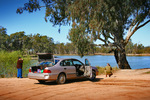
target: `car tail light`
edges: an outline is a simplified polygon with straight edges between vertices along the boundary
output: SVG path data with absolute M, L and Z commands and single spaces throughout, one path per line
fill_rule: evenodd
M 31 72 L 31 69 L 29 69 L 29 72 Z
M 51 70 L 46 69 L 42 72 L 45 73 L 51 73 Z
M 29 72 L 31 72 L 31 69 L 29 69 Z

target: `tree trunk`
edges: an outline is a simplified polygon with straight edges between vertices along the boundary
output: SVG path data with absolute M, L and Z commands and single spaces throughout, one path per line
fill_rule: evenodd
M 127 58 L 126 60 L 126 55 L 125 48 L 120 49 L 122 50 L 116 49 L 115 48 L 114 54 L 116 61 L 120 69 L 131 69 L 129 64 L 128 63 Z

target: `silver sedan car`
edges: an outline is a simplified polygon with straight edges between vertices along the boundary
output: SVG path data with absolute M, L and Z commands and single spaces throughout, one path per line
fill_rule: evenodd
M 55 81 L 59 84 L 63 84 L 67 81 L 65 80 L 71 79 L 86 78 L 90 78 L 88 79 L 93 80 L 97 77 L 95 76 L 98 75 L 98 71 L 96 67 L 92 67 L 87 59 L 85 59 L 85 64 L 84 64 L 80 61 L 76 59 L 68 58 L 55 58 L 53 62 L 51 61 L 42 61 L 38 66 L 34 66 L 30 67 L 28 75 L 28 78 L 33 79 L 35 79 L 39 81 L 39 83 L 45 83 L 47 81 Z

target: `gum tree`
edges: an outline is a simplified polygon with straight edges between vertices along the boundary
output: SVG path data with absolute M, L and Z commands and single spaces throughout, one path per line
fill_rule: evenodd
M 8 50 L 8 46 L 9 40 L 8 42 L 9 39 L 9 35 L 8 37 L 6 30 L 7 32 L 7 29 L 1 26 L 0 27 L 0 50 Z
M 127 60 L 126 57 L 125 47 L 133 34 L 139 29 L 146 25 L 146 24 L 150 22 L 150 0 L 113 0 L 115 1 L 107 0 L 40 0 L 40 2 L 37 0 L 29 0 L 29 2 L 24 4 L 24 7 L 22 7 L 17 9 L 17 13 L 21 13 L 25 10 L 26 11 L 33 12 L 44 7 L 46 8 L 45 16 L 45 20 L 51 22 L 55 25 L 60 25 L 58 26 L 72 24 L 72 28 L 69 33 L 69 39 L 77 44 L 78 50 L 81 50 L 81 55 L 84 55 L 84 51 L 88 49 L 84 49 L 86 46 L 86 41 L 93 41 L 100 40 L 105 44 L 99 44 L 102 45 L 109 46 L 113 47 L 114 54 L 119 67 L 119 68 L 124 69 L 130 69 L 130 65 L 129 65 Z M 77 29 L 80 33 L 77 33 Z M 74 40 L 79 39 L 76 41 Z

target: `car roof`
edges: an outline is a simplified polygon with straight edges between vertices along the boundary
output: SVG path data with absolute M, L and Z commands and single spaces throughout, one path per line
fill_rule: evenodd
M 55 58 L 55 60 L 69 60 L 70 59 L 77 60 L 79 59 L 72 58 Z M 79 61 L 80 61 L 81 60 L 79 60 Z
M 59 61 L 66 60 L 77 60 L 81 62 L 80 60 L 73 58 L 54 58 L 54 60 L 61 60 Z M 42 61 L 39 63 L 44 62 L 51 62 L 53 61 L 46 60 L 44 61 Z

